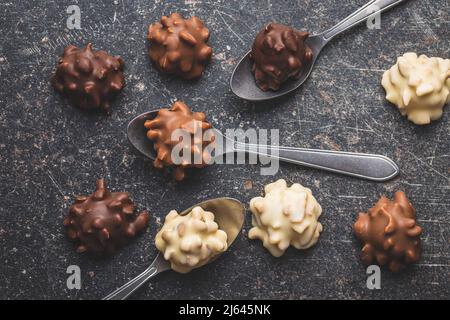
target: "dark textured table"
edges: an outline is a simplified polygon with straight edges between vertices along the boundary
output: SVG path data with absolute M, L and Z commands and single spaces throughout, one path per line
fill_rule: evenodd
M 324 50 L 311 77 L 302 88 L 290 96 L 268 103 L 257 104 L 241 101 L 229 91 L 229 79 L 236 62 L 249 48 L 256 33 L 266 22 L 274 20 L 313 32 L 323 31 L 367 1 L 300 0 L 268 1 L 247 0 L 195 1 L 105 1 L 21 1 L 3 0 L 0 4 L 0 127 L 0 298 L 91 299 L 100 298 L 142 271 L 156 255 L 153 239 L 169 209 L 182 209 L 204 199 L 222 196 L 234 197 L 247 204 L 252 197 L 260 195 L 264 185 L 279 178 L 309 186 L 325 210 L 321 218 L 324 230 L 317 245 L 308 251 L 289 250 L 281 259 L 273 258 L 258 241 L 250 241 L 247 236 L 250 225 L 249 212 L 243 233 L 228 253 L 215 263 L 185 276 L 170 272 L 161 275 L 134 296 L 139 299 L 191 298 L 196 299 L 251 298 L 296 299 L 327 298 L 339 299 L 450 298 L 450 111 L 448 107 L 442 119 L 428 126 L 418 127 L 407 121 L 384 98 L 384 91 L 380 84 L 382 72 L 393 64 L 398 56 L 410 51 L 449 58 L 449 9 L 447 0 L 413 0 L 383 15 L 381 30 L 370 30 L 364 25 L 355 28 L 335 40 Z M 203 111 L 217 128 L 279 128 L 283 145 L 385 154 L 399 163 L 402 175 L 388 183 L 374 183 L 284 164 L 276 176 L 260 176 L 260 165 L 232 165 L 211 167 L 197 173 L 194 179 L 176 184 L 131 148 L 125 137 L 127 122 L 136 115 L 149 110 L 168 106 L 176 99 L 183 100 L 197 111 Z M 353 236 L 352 225 L 359 211 L 368 210 L 383 193 L 392 196 L 396 189 L 406 190 L 418 212 L 418 222 L 424 228 L 422 260 L 401 274 L 393 275 L 384 270 L 381 279 L 382 290 L 367 290 L 367 275 L 359 260 L 360 246 Z M 129 191 L 137 204 L 152 213 L 149 230 L 110 259 L 97 259 L 76 253 L 63 232 L 62 220 L 75 195 L 91 193 L 98 177 L 105 177 L 113 190 Z M 70 106 L 51 88 L 49 81 L 59 56 L 67 44 L 85 45 L 89 40 L 97 47 L 122 56 L 126 63 L 126 88 L 113 105 L 111 116 L 84 113 Z M 174 11 L 201 16 L 210 29 L 214 58 L 201 79 L 193 84 L 161 75 L 152 68 L 147 57 L 146 33 L 148 24 Z M 82 270 L 82 290 L 67 290 L 66 267 L 77 264 Z M 77 3 L 81 9 L 81 30 L 66 30 L 67 6 Z

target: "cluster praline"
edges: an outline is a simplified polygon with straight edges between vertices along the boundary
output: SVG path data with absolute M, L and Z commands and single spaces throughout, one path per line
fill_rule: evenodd
M 421 243 L 420 236 L 422 232 L 422 228 L 416 224 L 416 212 L 403 191 L 399 191 L 395 193 L 393 201 L 383 196 L 373 208 L 369 209 L 367 213 L 360 213 L 358 218 L 354 226 L 354 232 L 363 245 L 361 258 L 365 265 L 376 263 L 382 266 L 386 265 L 390 271 L 395 272 L 401 271 L 409 264 L 416 262 L 421 258 Z
M 250 56 L 252 63 L 252 70 L 254 74 L 257 86 L 263 91 L 272 90 L 279 90 L 281 85 L 290 79 L 296 79 L 300 76 L 305 66 L 312 61 L 313 55 L 312 50 L 304 43 L 310 33 L 299 31 L 291 27 L 276 23 L 270 23 L 259 32 L 254 42 Z
M 207 44 L 210 34 L 208 29 L 200 19 L 194 16 L 189 19 L 185 19 L 178 13 L 172 13 L 169 17 L 163 16 L 160 21 L 150 25 L 148 29 L 148 39 L 150 43 L 149 56 L 154 65 L 160 70 L 169 74 L 174 74 L 188 80 L 199 78 L 202 74 L 206 65 L 212 56 L 212 49 Z
M 66 47 L 62 56 L 59 60 L 57 68 L 52 80 L 53 87 L 67 98 L 71 104 L 85 110 L 101 109 L 105 112 L 109 112 L 112 101 L 123 88 L 125 84 L 124 73 L 123 75 L 124 63 L 121 57 L 117 56 L 112 56 L 104 51 L 94 51 L 90 42 L 85 48 L 80 49 L 72 45 Z
M 94 193 L 88 196 L 77 196 L 75 202 L 70 208 L 69 213 L 64 220 L 64 226 L 66 229 L 68 237 L 76 243 L 76 251 L 80 253 L 87 252 L 93 253 L 99 255 L 110 255 L 132 238 L 145 229 L 148 223 L 149 217 L 147 212 L 143 211 L 137 215 L 134 214 L 135 206 L 129 197 L 128 193 L 122 192 L 110 192 L 106 187 L 104 179 L 99 179 L 96 184 L 96 189 Z

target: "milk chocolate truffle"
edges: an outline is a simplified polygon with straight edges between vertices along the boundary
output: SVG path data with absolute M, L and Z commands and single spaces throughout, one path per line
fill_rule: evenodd
M 212 128 L 211 124 L 207 122 L 205 114 L 200 112 L 192 112 L 188 106 L 182 102 L 179 101 L 174 103 L 170 109 L 161 109 L 153 120 L 146 121 L 144 125 L 148 130 L 147 137 L 154 142 L 153 146 L 157 154 L 154 164 L 155 167 L 161 169 L 165 167 L 169 167 L 173 168 L 174 178 L 178 181 L 185 179 L 185 169 L 190 168 L 201 168 L 207 166 L 211 159 L 211 155 L 207 147 L 214 143 L 214 136 L 210 140 L 204 138 L 208 135 L 204 131 Z M 178 150 L 175 155 L 183 159 L 173 159 L 172 151 Z M 179 138 L 173 139 L 173 134 L 184 137 L 180 140 Z
M 281 179 L 265 186 L 265 196 L 253 198 L 250 203 L 250 209 L 252 213 L 252 221 L 253 227 L 249 233 L 249 239 L 260 239 L 263 243 L 263 245 L 273 256 L 278 257 L 282 256 L 290 245 L 298 249 L 306 249 L 314 245 L 317 241 L 322 230 L 322 226 L 318 219 L 322 212 L 322 208 L 312 194 L 311 190 L 297 183 L 288 188 L 285 180 Z
M 278 23 L 270 23 L 262 30 L 258 34 L 254 42 L 250 56 L 253 63 L 252 69 L 255 75 L 256 83 L 261 90 L 266 91 L 270 89 L 275 91 L 279 89 L 281 84 L 292 78 L 296 79 L 299 78 L 305 65 L 312 61 L 313 54 L 310 48 L 305 45 L 305 41 L 309 34 Z
M 196 268 L 203 266 L 219 254 L 227 250 L 227 234 L 222 230 L 220 230 L 218 225 L 215 221 L 214 213 L 205 211 L 200 207 L 195 207 L 186 215 L 181 216 L 174 209 L 167 215 L 163 226 L 156 236 L 155 243 L 157 248 L 163 255 L 165 260 L 170 261 L 172 270 L 182 273 L 187 273 Z
M 89 252 L 101 255 L 108 255 L 113 253 L 116 249 L 124 244 L 138 233 L 144 230 L 148 224 L 149 216 L 147 212 L 143 211 L 137 215 L 134 215 L 135 207 L 128 194 L 124 192 L 109 192 L 106 187 L 104 179 L 98 179 L 95 192 L 89 196 L 80 196 L 76 198 L 75 204 L 70 207 L 69 213 L 64 222 L 68 237 L 76 242 L 76 251 L 80 253 L 85 252 Z
M 112 56 L 104 51 L 93 51 L 90 42 L 83 50 L 71 45 L 65 48 L 64 53 L 59 60 L 56 72 L 52 79 L 53 87 L 59 92 L 68 98 L 69 102 L 75 106 L 85 110 L 100 109 L 105 112 L 109 111 L 111 102 L 114 98 L 122 89 L 125 83 L 123 72 L 124 64 L 123 60 L 118 56 Z
M 407 265 L 418 261 L 421 256 L 421 245 L 420 236 L 422 232 L 422 228 L 416 224 L 416 212 L 410 203 L 404 192 L 399 191 L 395 193 L 394 202 L 383 196 L 374 207 L 369 209 L 368 213 L 360 213 L 358 218 L 354 226 L 354 231 L 358 239 L 363 243 L 362 254 L 362 260 L 365 265 L 377 264 L 382 266 L 386 265 L 392 272 L 397 272 L 403 269 Z
M 425 54 L 418 57 L 416 53 L 410 52 L 398 58 L 397 63 L 383 74 L 382 84 L 386 91 L 386 99 L 393 104 L 397 106 L 401 114 L 414 123 L 420 125 L 430 124 L 432 120 L 437 120 L 442 116 L 444 105 L 450 102 L 450 59 L 445 59 L 434 57 L 429 58 Z
M 212 56 L 212 49 L 207 44 L 209 37 L 209 31 L 201 20 L 195 16 L 189 19 L 184 19 L 179 13 L 172 13 L 169 17 L 163 16 L 160 21 L 150 25 L 148 29 L 148 35 L 147 37 L 150 42 L 149 56 L 154 65 L 159 69 L 167 73 L 177 75 L 189 80 L 197 78 L 201 76 L 205 68 L 205 66 Z

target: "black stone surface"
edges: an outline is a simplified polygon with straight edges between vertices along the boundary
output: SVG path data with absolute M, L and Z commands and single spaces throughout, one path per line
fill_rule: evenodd
M 316 247 L 302 252 L 291 249 L 281 258 L 275 259 L 256 241 L 249 241 L 250 213 L 242 235 L 228 253 L 216 263 L 187 275 L 167 272 L 152 281 L 135 295 L 135 299 L 200 299 L 247 298 L 300 299 L 324 298 L 343 299 L 387 299 L 450 298 L 450 119 L 448 107 L 442 119 L 426 127 L 413 126 L 385 101 L 380 83 L 382 72 L 393 64 L 398 56 L 408 51 L 449 58 L 449 13 L 447 0 L 412 0 L 382 16 L 381 30 L 370 30 L 364 25 L 355 28 L 333 41 L 323 52 L 311 77 L 300 90 L 283 99 L 261 104 L 247 103 L 233 96 L 228 85 L 236 61 L 248 50 L 257 31 L 267 22 L 273 20 L 315 33 L 324 30 L 364 4 L 366 0 L 323 1 L 303 0 L 268 1 L 248 0 L 195 1 L 107 0 L 95 1 L 19 1 L 5 0 L 0 3 L 0 181 L 0 299 L 98 299 L 144 270 L 156 255 L 153 239 L 166 213 L 171 209 L 182 209 L 204 199 L 222 196 L 234 197 L 248 204 L 251 198 L 261 194 L 264 185 L 279 178 L 309 186 L 325 210 L 321 218 L 324 230 Z M 149 110 L 168 106 L 176 99 L 182 99 L 195 110 L 205 112 L 215 126 L 222 129 L 239 127 L 280 128 L 282 145 L 386 154 L 400 164 L 401 176 L 388 184 L 373 183 L 284 164 L 276 176 L 260 176 L 260 165 L 214 166 L 197 173 L 194 179 L 178 184 L 152 167 L 150 162 L 132 150 L 125 137 L 127 122 L 136 115 Z M 366 289 L 367 275 L 359 260 L 360 246 L 352 234 L 352 226 L 358 212 L 370 208 L 382 194 L 392 195 L 396 189 L 405 190 L 418 211 L 419 224 L 424 227 L 422 260 L 398 276 L 382 271 L 382 290 Z M 113 190 L 130 192 L 134 201 L 152 214 L 150 229 L 111 259 L 97 259 L 76 253 L 63 232 L 62 220 L 75 195 L 91 193 L 97 177 L 105 177 Z M 126 88 L 113 105 L 111 116 L 85 113 L 72 107 L 51 88 L 49 81 L 59 56 L 67 44 L 84 45 L 90 41 L 97 47 L 122 56 L 126 64 Z M 146 36 L 147 25 L 174 11 L 200 16 L 210 28 L 214 59 L 198 82 L 186 82 L 159 74 L 148 62 Z M 82 270 L 82 290 L 67 290 L 66 267 L 77 264 Z M 66 7 L 78 3 L 82 12 L 81 30 L 68 30 Z

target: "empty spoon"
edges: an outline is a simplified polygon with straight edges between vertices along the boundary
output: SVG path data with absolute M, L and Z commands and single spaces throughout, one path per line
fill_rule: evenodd
M 205 210 L 214 213 L 216 221 L 220 229 L 224 231 L 227 235 L 227 240 L 228 248 L 230 247 L 237 237 L 242 229 L 245 217 L 245 210 L 243 204 L 238 200 L 230 198 L 218 198 L 216 199 L 208 200 L 200 203 L 180 213 L 180 215 L 185 215 L 192 211 L 193 208 L 199 206 Z M 105 300 L 123 300 L 127 298 L 150 279 L 160 273 L 170 269 L 170 263 L 164 259 L 163 255 L 159 253 L 153 262 L 144 272 L 107 296 L 102 299 Z M 210 263 L 218 258 L 222 254 L 219 254 L 209 261 L 208 263 Z
M 320 34 L 307 37 L 306 44 L 313 52 L 313 58 L 311 62 L 303 66 L 302 73 L 298 79 L 290 80 L 283 84 L 279 90 L 275 91 L 270 90 L 266 91 L 262 91 L 256 84 L 252 68 L 252 63 L 249 57 L 251 50 L 243 57 L 236 67 L 232 75 L 230 83 L 231 89 L 237 96 L 243 99 L 251 101 L 264 101 L 280 97 L 293 91 L 302 85 L 309 76 L 318 57 L 321 51 L 329 41 L 337 35 L 369 18 L 375 11 L 382 12 L 387 10 L 398 4 L 409 0 L 372 0 L 349 16 L 330 29 Z
M 274 146 L 269 146 L 238 142 L 235 138 L 228 137 L 224 135 L 218 130 L 214 129 L 215 141 L 222 141 L 223 150 L 216 150 L 214 157 L 223 157 L 226 153 L 244 152 L 261 156 L 273 158 L 283 161 L 314 168 L 379 182 L 390 180 L 399 174 L 399 168 L 393 160 L 381 155 L 354 153 L 348 152 L 319 150 L 311 149 Z M 141 114 L 130 122 L 127 129 L 127 135 L 130 142 L 137 150 L 145 156 L 153 160 L 157 157 L 153 147 L 153 142 L 147 138 L 147 130 L 144 125 L 145 121 L 156 118 L 159 109 Z

